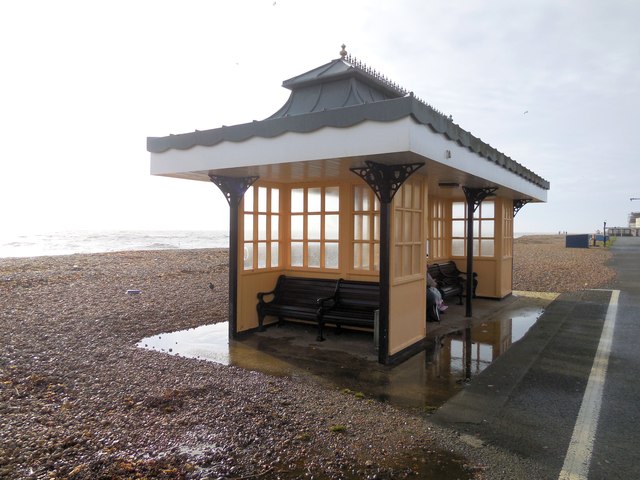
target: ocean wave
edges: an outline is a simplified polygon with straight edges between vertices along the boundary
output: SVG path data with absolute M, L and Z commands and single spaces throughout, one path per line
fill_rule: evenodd
M 182 249 L 227 248 L 229 243 L 228 233 L 223 231 L 69 231 L 71 232 L 39 233 L 27 235 L 22 234 L 0 239 L 0 258 L 60 255 L 122 251 Z

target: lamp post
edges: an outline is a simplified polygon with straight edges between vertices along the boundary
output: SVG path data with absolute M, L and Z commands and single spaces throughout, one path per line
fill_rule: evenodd
M 603 247 L 606 247 L 606 221 L 604 221 L 603 232 Z

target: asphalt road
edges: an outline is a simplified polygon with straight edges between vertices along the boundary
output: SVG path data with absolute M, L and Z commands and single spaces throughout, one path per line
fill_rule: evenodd
M 640 238 L 617 238 L 611 249 L 613 256 L 611 265 L 618 273 L 614 289 L 620 290 L 619 294 L 613 294 L 612 290 L 593 290 L 564 294 L 549 305 L 544 314 L 521 341 L 515 344 L 482 373 L 473 379 L 470 385 L 443 406 L 434 416 L 434 420 L 525 460 L 531 464 L 531 478 L 568 478 L 566 463 L 570 442 L 579 444 L 573 430 L 580 432 L 584 425 L 593 424 L 592 442 L 578 449 L 585 460 L 583 472 L 570 478 L 583 479 L 640 479 L 640 380 L 638 376 L 640 362 Z M 600 377 L 601 397 L 594 394 L 593 385 L 598 385 L 598 375 L 592 374 L 595 358 L 602 359 L 601 335 L 604 339 L 613 326 L 613 340 L 603 346 L 611 349 L 605 358 L 608 362 Z M 589 422 L 581 411 L 582 403 L 598 405 Z M 609 304 L 617 298 L 617 309 Z M 608 311 L 610 320 L 603 331 Z

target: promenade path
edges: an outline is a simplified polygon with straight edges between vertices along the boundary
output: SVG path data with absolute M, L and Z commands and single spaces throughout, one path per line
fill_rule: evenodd
M 477 445 L 493 445 L 511 453 L 530 464 L 530 478 L 567 479 L 621 479 L 640 478 L 640 411 L 638 407 L 640 400 L 640 277 L 640 237 L 620 237 L 611 248 L 613 256 L 610 266 L 616 270 L 617 278 L 611 290 L 589 290 L 563 294 L 550 304 L 538 321 L 521 341 L 515 344 L 483 372 L 472 380 L 470 385 L 444 405 L 433 417 L 436 422 L 458 430 Z

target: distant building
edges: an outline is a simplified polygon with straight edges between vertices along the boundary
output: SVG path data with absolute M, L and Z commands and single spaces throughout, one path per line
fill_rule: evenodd
M 640 212 L 630 212 L 628 219 L 628 227 L 611 227 L 607 228 L 607 233 L 612 236 L 640 236 Z

